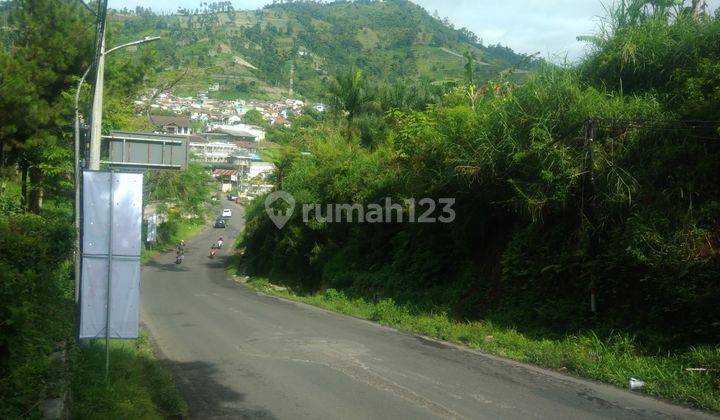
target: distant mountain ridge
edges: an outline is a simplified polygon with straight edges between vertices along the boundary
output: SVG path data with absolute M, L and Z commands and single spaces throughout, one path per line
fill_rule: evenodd
M 315 98 L 320 96 L 326 79 L 337 72 L 349 68 L 359 68 L 374 81 L 393 82 L 400 80 L 458 81 L 464 78 L 465 54 L 470 52 L 475 58 L 475 78 L 478 83 L 484 83 L 510 67 L 527 68 L 533 65 L 533 59 L 501 46 L 484 46 L 474 34 L 465 28 L 457 30 L 448 22 L 432 16 L 420 6 L 405 0 L 373 1 L 372 0 L 320 3 L 307 1 L 277 3 L 255 11 L 235 11 L 230 2 L 204 3 L 196 10 L 180 9 L 175 14 L 159 15 L 140 6 L 134 10 L 115 10 L 111 12 L 112 31 L 124 41 L 147 35 L 160 35 L 163 39 L 156 45 L 162 66 L 158 79 L 171 80 L 181 74 L 186 74 L 174 87 L 179 94 L 189 94 L 212 87 L 211 96 L 227 98 L 288 96 L 291 82 L 296 96 Z

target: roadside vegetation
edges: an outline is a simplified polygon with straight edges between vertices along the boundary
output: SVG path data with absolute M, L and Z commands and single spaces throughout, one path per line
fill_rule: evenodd
M 5 183 L 5 193 L 0 198 L 0 311 L 0 419 L 36 417 L 38 403 L 47 398 L 59 398 L 61 390 L 50 384 L 63 376 L 64 371 L 59 361 L 49 356 L 55 351 L 62 350 L 74 334 L 74 297 L 71 256 L 73 235 L 69 209 L 47 204 L 43 215 L 29 214 L 16 210 L 18 202 L 9 197 L 12 186 Z
M 158 240 L 153 244 L 151 248 L 147 247 L 143 248 L 141 254 L 141 261 L 144 263 L 152 259 L 161 253 L 173 250 L 181 240 L 189 240 L 201 231 L 207 224 L 205 218 L 183 219 L 172 217 L 159 226 Z
M 147 335 L 143 332 L 138 340 L 121 340 L 112 342 L 110 350 L 110 371 L 106 378 L 105 369 L 105 343 L 97 342 L 77 350 L 77 365 L 72 389 L 73 394 L 72 417 L 82 419 L 107 419 L 111 418 L 134 419 L 155 419 L 186 418 L 188 414 L 188 406 L 182 398 L 167 368 L 155 357 Z
M 250 277 L 268 278 L 310 301 L 436 337 L 452 339 L 515 358 L 566 370 L 622 385 L 632 376 L 647 382 L 645 391 L 700 407 L 719 409 L 720 381 L 720 220 L 720 78 L 720 15 L 695 14 L 687 1 L 684 6 L 628 0 L 610 12 L 599 35 L 586 37 L 593 49 L 578 65 L 539 67 L 522 85 L 512 82 L 505 71 L 480 84 L 471 59 L 467 60 L 464 85 L 445 91 L 378 83 L 355 69 L 340 73 L 326 92 L 332 115 L 324 119 L 304 119 L 290 129 L 269 134 L 269 138 L 286 146 L 275 159 L 277 188 L 291 193 L 296 201 L 295 212 L 281 231 L 267 217 L 262 196 L 248 207 L 243 262 Z M 401 204 L 407 199 L 452 197 L 457 218 L 451 223 L 333 223 L 301 220 L 303 204 L 383 204 L 386 196 Z M 597 310 L 590 311 L 590 292 L 596 291 Z M 492 345 L 483 342 L 485 335 L 494 335 Z
M 144 202 L 156 205 L 156 213 L 166 216 L 166 220 L 158 226 L 156 239 L 151 248 L 147 247 L 143 248 L 141 257 L 144 263 L 159 253 L 172 250 L 182 240 L 188 240 L 203 229 L 206 225 L 211 209 L 208 203 L 211 189 L 209 185 L 212 179 L 201 165 L 191 163 L 185 172 L 148 172 L 145 178 L 144 193 Z M 147 223 L 143 223 L 142 237 L 147 238 Z
M 73 262 L 75 231 L 73 224 L 73 126 L 75 89 L 79 78 L 93 61 L 93 25 L 87 24 L 95 18 L 77 1 L 14 0 L 0 3 L 0 117 L 0 419 L 39 418 L 43 400 L 67 397 L 68 386 L 74 389 L 77 406 L 70 407 L 76 418 L 165 418 L 183 413 L 186 409 L 160 365 L 153 360 L 145 339 L 113 344 L 113 369 L 106 381 L 103 366 L 97 362 L 102 352 L 96 346 L 80 349 L 76 343 Z M 145 86 L 144 79 L 155 67 L 152 49 L 143 48 L 136 51 L 113 54 L 106 64 L 106 82 L 104 130 L 129 129 L 146 125 L 133 109 L 132 101 Z M 164 201 L 185 205 L 196 215 L 199 200 L 205 202 L 207 187 L 202 171 L 192 170 L 181 176 L 148 178 L 145 188 Z M 168 242 L 181 235 L 189 235 L 194 227 L 183 218 L 161 228 Z M 87 86 L 80 93 L 81 114 L 88 115 L 91 94 Z

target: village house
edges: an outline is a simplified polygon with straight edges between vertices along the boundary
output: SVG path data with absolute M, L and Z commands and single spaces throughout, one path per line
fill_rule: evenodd
M 260 141 L 265 139 L 265 132 L 262 128 L 246 124 L 237 124 L 231 125 L 217 124 L 213 124 L 209 133 L 223 134 L 226 136 L 226 140 Z
M 154 133 L 188 135 L 192 134 L 190 118 L 181 116 L 172 116 L 150 115 L 150 122 L 154 127 Z

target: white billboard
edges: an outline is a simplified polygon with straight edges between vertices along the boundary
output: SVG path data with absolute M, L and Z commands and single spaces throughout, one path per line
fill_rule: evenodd
M 143 174 L 139 173 L 122 173 L 83 171 L 83 215 L 81 296 L 80 305 L 80 338 L 138 338 L 141 235 Z

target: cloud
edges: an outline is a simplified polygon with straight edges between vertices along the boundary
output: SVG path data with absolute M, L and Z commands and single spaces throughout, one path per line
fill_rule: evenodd
M 602 16 L 606 15 L 603 4 L 612 4 L 612 0 L 603 1 L 597 0 L 523 0 L 485 1 L 461 0 L 452 1 L 436 0 L 412 0 L 433 14 L 436 9 L 441 17 L 447 17 L 457 28 L 466 27 L 482 38 L 485 45 L 500 43 L 513 49 L 518 52 L 529 54 L 539 52 L 545 57 L 556 60 L 567 56 L 571 61 L 582 56 L 586 48 L 586 44 L 576 40 L 576 36 L 596 33 Z M 720 5 L 720 0 L 709 0 L 708 5 L 712 11 Z

